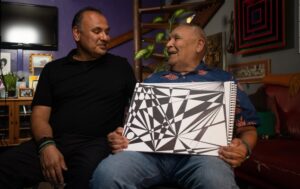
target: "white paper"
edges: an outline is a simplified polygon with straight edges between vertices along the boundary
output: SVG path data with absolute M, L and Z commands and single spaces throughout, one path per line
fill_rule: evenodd
M 232 82 L 192 82 L 190 83 L 137 83 L 124 128 L 124 135 L 129 139 L 130 143 L 126 150 L 146 152 L 167 153 L 201 155 L 210 155 L 217 156 L 220 146 L 226 146 L 232 139 L 233 124 L 236 96 L 236 85 Z

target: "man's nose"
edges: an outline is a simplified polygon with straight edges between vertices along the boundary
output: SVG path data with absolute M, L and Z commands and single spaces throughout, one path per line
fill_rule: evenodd
M 105 41 L 109 41 L 110 37 L 107 33 L 103 32 L 101 32 L 100 35 L 100 39 Z
M 169 39 L 166 45 L 166 47 L 170 47 L 173 46 L 173 40 L 171 39 Z

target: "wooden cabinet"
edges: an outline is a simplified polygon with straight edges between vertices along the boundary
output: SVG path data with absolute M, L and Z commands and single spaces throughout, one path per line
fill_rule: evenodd
M 33 99 L 30 98 L 26 99 L 0 99 L 0 146 L 8 146 L 20 144 L 20 143 L 30 139 L 31 137 L 30 124 L 31 108 L 31 104 L 32 100 Z

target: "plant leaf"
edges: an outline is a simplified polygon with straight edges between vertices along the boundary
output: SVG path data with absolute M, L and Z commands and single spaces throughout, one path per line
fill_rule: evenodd
M 174 12 L 172 17 L 176 18 L 180 17 L 184 12 L 185 14 L 185 9 L 179 9 Z
M 156 34 L 155 41 L 157 43 L 161 42 L 161 41 L 163 38 L 165 34 L 162 32 L 160 32 Z
M 149 51 L 145 54 L 144 58 L 147 59 L 152 55 L 154 50 L 155 46 L 154 44 L 149 44 L 146 49 Z
M 143 57 L 148 53 L 148 49 L 146 48 L 144 49 L 142 49 L 138 51 L 135 55 L 134 59 L 137 60 Z
M 158 16 L 154 18 L 152 22 L 152 23 L 156 23 L 164 21 L 162 20 L 164 19 L 160 16 Z

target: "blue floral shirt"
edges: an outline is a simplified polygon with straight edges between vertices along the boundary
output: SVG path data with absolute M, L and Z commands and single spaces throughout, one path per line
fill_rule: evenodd
M 234 78 L 233 75 L 228 72 L 215 68 L 208 68 L 202 60 L 201 63 L 197 66 L 195 70 L 184 75 L 177 72 L 171 71 L 163 71 L 152 74 L 148 78 L 143 81 L 146 83 L 169 83 L 188 82 L 211 81 L 233 81 L 237 83 Z M 236 109 L 235 114 L 235 127 L 252 126 L 256 127 L 259 123 L 259 119 L 257 116 L 256 111 L 254 107 L 250 101 L 247 95 L 243 90 L 241 86 L 238 84 Z

